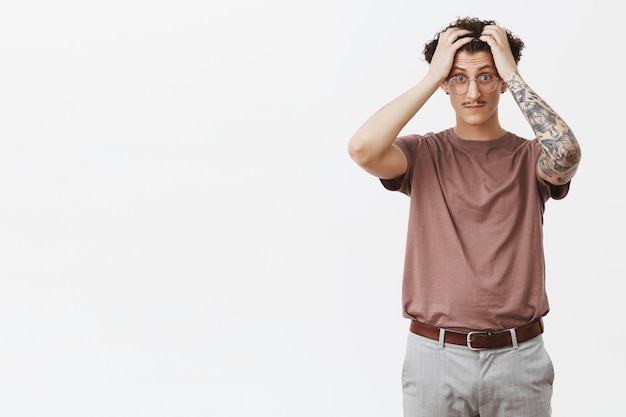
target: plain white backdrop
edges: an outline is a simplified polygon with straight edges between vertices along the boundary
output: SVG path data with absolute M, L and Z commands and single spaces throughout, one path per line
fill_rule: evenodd
M 459 15 L 495 19 L 526 41 L 519 71 L 529 84 L 570 124 L 583 147 L 583 162 L 566 200 L 548 202 L 544 226 L 551 311 L 547 317 L 545 339 L 556 368 L 553 416 L 622 415 L 625 364 L 622 346 L 625 323 L 621 282 L 626 278 L 623 178 L 623 37 L 617 3 L 607 1 L 449 2 L 332 0 L 307 2 L 281 0 L 232 2 L 119 0 L 89 2 L 29 0 L 3 4 L 0 21 L 0 413 L 4 417 L 199 417 L 355 417 L 401 416 L 400 374 L 409 322 L 401 317 L 400 290 L 408 198 L 386 191 L 347 157 L 347 140 L 369 115 L 417 82 L 428 70 L 420 55 L 425 42 Z M 405 130 L 411 132 L 435 131 L 451 126 L 455 117 L 446 96 L 439 91 Z M 529 138 L 532 133 L 510 96 L 502 96 L 501 118 L 505 128 Z

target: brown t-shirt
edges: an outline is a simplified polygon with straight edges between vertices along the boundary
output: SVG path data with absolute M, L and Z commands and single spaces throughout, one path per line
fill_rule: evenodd
M 528 140 L 510 133 L 492 141 L 469 141 L 460 139 L 451 128 L 442 132 L 399 137 L 394 143 L 405 153 L 408 163 L 407 172 L 400 178 L 381 181 L 387 189 L 404 193 L 410 197 L 410 205 L 402 296 L 404 316 L 435 326 L 463 330 L 499 330 L 523 325 L 548 313 L 549 309 L 545 286 L 545 273 L 542 226 L 545 203 L 549 198 L 560 199 L 568 194 L 569 184 L 556 187 L 550 185 L 537 176 L 537 161 L 542 150 L 537 140 Z

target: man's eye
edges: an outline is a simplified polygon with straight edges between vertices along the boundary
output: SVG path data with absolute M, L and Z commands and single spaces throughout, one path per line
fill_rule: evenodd
M 466 77 L 461 75 L 458 75 L 453 77 L 453 80 L 458 83 L 462 83 L 466 82 L 467 78 Z
M 490 74 L 483 74 L 478 77 L 479 81 L 481 81 L 486 82 L 491 80 L 493 76 Z

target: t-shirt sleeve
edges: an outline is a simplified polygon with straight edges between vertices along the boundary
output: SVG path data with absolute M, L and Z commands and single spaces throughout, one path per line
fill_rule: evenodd
M 552 199 L 558 200 L 562 199 L 566 197 L 569 191 L 570 186 L 570 182 L 565 183 L 567 184 L 559 185 L 555 185 L 549 184 L 550 190 L 550 195 Z
M 399 177 L 392 179 L 380 179 L 383 186 L 390 191 L 399 191 L 407 195 L 410 195 L 411 187 L 411 180 L 413 172 L 415 158 L 423 140 L 422 136 L 416 135 L 409 135 L 407 136 L 402 136 L 397 138 L 393 143 L 396 146 L 403 152 L 407 160 L 407 171 Z

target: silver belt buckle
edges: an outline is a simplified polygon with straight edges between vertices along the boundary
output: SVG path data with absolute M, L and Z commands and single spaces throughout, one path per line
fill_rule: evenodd
M 468 333 L 467 334 L 466 339 L 466 343 L 468 348 L 473 351 L 479 351 L 487 349 L 485 348 L 476 348 L 472 346 L 472 342 L 471 337 L 474 335 L 479 334 L 490 335 L 491 333 L 487 331 L 472 331 Z

